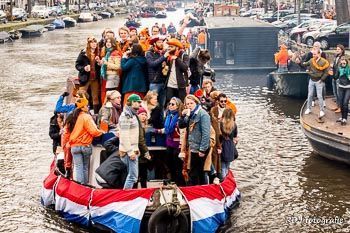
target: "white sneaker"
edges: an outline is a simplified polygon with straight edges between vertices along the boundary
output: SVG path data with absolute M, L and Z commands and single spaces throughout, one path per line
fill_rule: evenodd
M 326 108 L 326 101 L 324 99 L 323 103 L 323 107 Z
M 310 114 L 311 110 L 310 109 L 306 109 L 305 114 L 306 115 Z
M 324 115 L 325 117 L 325 115 L 324 111 L 320 111 L 319 117 L 322 118 Z
M 316 106 L 315 105 L 315 101 L 312 101 L 312 107 Z

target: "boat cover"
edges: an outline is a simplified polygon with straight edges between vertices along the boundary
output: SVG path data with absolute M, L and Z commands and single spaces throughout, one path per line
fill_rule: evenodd
M 142 219 L 147 205 L 155 189 L 155 188 L 125 190 L 117 189 L 97 189 L 82 185 L 61 176 L 54 175 L 54 166 L 51 165 L 50 173 L 43 182 L 43 187 L 41 195 L 41 201 L 44 206 L 54 205 L 56 210 L 68 221 L 73 222 L 89 227 L 91 222 L 103 225 L 111 229 L 116 232 L 131 233 L 139 232 Z M 179 187 L 188 202 L 191 213 L 192 228 L 192 232 L 209 233 L 214 233 L 225 221 L 228 217 L 228 212 L 233 202 L 241 195 L 237 189 L 233 175 L 230 171 L 228 175 L 221 185 L 207 185 L 183 187 Z

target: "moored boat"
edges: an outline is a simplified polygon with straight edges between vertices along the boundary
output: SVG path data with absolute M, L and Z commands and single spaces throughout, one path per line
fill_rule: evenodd
M 336 122 L 339 117 L 334 111 L 328 110 L 336 107 L 336 103 L 332 99 L 331 97 L 326 97 L 325 102 L 326 100 L 325 116 L 321 119 L 318 118 L 319 108 L 317 103 L 312 109 L 311 114 L 305 115 L 306 105 L 306 101 L 301 109 L 300 116 L 300 121 L 303 131 L 305 135 L 308 139 L 314 151 L 318 154 L 326 158 L 348 164 L 350 165 L 350 125 L 340 125 L 340 123 Z
M 8 41 L 11 41 L 12 40 L 9 33 L 5 32 L 6 31 L 1 31 L 0 34 L 0 43 L 4 43 Z
M 268 88 L 271 89 L 275 88 L 275 89 L 279 95 L 294 97 L 299 98 L 305 98 L 307 97 L 308 89 L 309 75 L 305 72 L 285 72 L 281 73 L 277 72 L 271 72 L 267 77 Z
M 48 24 L 44 26 L 48 31 L 52 31 L 56 29 L 56 26 L 53 24 Z
M 166 10 L 170 12 L 172 11 L 176 11 L 177 10 L 176 7 L 175 7 L 170 6 L 166 7 Z
M 44 26 L 40 25 L 31 25 L 24 28 L 18 29 L 22 34 L 22 37 L 38 37 L 42 35 L 44 31 Z
M 102 17 L 104 19 L 112 18 L 111 17 L 111 13 L 110 13 L 106 11 L 101 11 L 103 12 L 99 12 L 98 15 Z
M 166 12 L 162 11 L 158 11 L 155 15 L 156 18 L 166 18 L 167 16 Z
M 17 30 L 12 30 L 7 33 L 9 33 L 11 38 L 15 40 L 18 39 L 20 39 L 22 37 L 22 33 Z
M 141 23 L 138 21 L 132 20 L 128 20 L 127 22 L 126 20 L 125 26 L 128 27 L 133 27 L 137 28 L 141 26 Z
M 92 13 L 88 12 L 83 12 L 79 15 L 78 22 L 90 22 L 94 21 L 94 17 Z
M 65 22 L 65 27 L 75 27 L 77 23 L 78 22 L 74 19 L 70 17 L 65 17 L 64 19 L 63 17 L 64 24 Z
M 54 27 L 57 29 L 64 29 L 65 27 L 65 23 L 63 19 L 60 19 L 58 18 L 56 19 L 51 23 L 56 26 Z

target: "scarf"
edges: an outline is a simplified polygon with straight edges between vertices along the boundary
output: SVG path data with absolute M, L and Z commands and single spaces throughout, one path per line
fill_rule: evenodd
M 171 111 L 168 113 L 164 123 L 165 133 L 166 135 L 171 136 L 175 130 L 178 120 L 179 115 L 177 110 L 173 111 Z
M 190 119 L 192 119 L 192 118 L 195 114 L 198 109 L 199 109 L 200 105 L 201 104 L 197 104 L 195 108 L 195 109 L 190 112 Z
M 347 64 L 346 67 L 339 67 L 339 77 L 345 75 L 346 75 L 347 79 L 349 79 L 350 81 L 350 68 Z
M 107 69 L 107 65 L 105 64 L 103 64 L 101 68 L 101 75 L 104 80 L 108 79 L 107 78 L 106 75 Z M 110 57 L 112 50 L 112 48 L 107 48 L 106 51 L 105 60 L 108 61 Z

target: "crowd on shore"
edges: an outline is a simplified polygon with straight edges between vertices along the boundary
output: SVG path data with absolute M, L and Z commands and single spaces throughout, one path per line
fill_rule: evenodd
M 319 42 L 315 42 L 310 52 L 306 53 L 293 52 L 287 49 L 286 45 L 282 44 L 279 52 L 275 54 L 275 61 L 278 66 L 278 72 L 308 71 L 310 78 L 308 88 L 307 106 L 305 113 L 307 115 L 311 113 L 312 106 L 314 106 L 314 94 L 316 88 L 316 97 L 317 97 L 320 109 L 319 116 L 321 119 L 325 114 L 325 109 L 326 105 L 325 100 L 325 82 L 329 79 L 331 80 L 334 97 L 337 107 L 333 109 L 336 114 L 340 113 L 340 117 L 336 120 L 342 125 L 346 125 L 349 111 L 350 89 L 350 68 L 348 59 L 345 56 L 345 47 L 339 43 L 336 47 L 335 55 L 332 60 L 327 57 L 326 53 L 321 50 L 321 45 Z
M 238 140 L 236 117 L 237 110 L 234 104 L 225 94 L 214 87 L 214 73 L 207 65 L 211 58 L 209 51 L 202 48 L 201 41 L 193 42 L 191 47 L 191 32 L 183 36 L 183 30 L 186 25 L 186 19 L 179 30 L 164 30 L 156 24 L 151 29 L 145 28 L 139 31 L 135 28 L 120 27 L 117 31 L 117 36 L 111 28 L 104 29 L 101 40 L 91 36 L 87 38 L 86 47 L 79 53 L 75 66 L 79 74 L 79 84 L 75 86 L 72 93 L 65 92 L 58 99 L 54 115 L 50 121 L 50 136 L 53 140 L 53 153 L 58 156 L 64 154 L 63 166 L 58 165 L 60 172 L 66 176 L 82 184 L 88 184 L 90 158 L 93 153 L 93 144 L 100 143 L 106 148 L 101 153 L 101 165 L 96 171 L 96 180 L 102 187 L 131 189 L 138 186 L 147 187 L 147 182 L 153 174 L 162 170 L 165 175 L 155 178 L 166 178 L 178 185 L 194 185 L 205 184 L 224 179 L 229 170 L 230 164 L 238 155 L 236 147 Z M 166 149 L 157 154 L 150 146 L 157 146 Z M 67 96 L 71 97 L 68 103 L 63 103 Z

